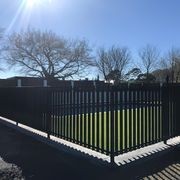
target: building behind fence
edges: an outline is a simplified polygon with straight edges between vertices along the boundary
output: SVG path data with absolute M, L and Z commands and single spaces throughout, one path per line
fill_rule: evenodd
M 5 79 L 0 79 L 0 87 L 63 87 L 61 88 L 69 86 L 69 88 L 72 84 L 72 83 L 76 86 L 93 86 L 95 82 L 98 86 L 104 86 L 105 84 L 105 82 L 104 81 L 94 80 L 90 80 L 86 79 L 82 80 L 57 80 L 53 80 L 49 81 L 44 78 L 32 77 L 24 77 L 17 76 L 13 77 Z
M 94 150 L 110 156 L 113 163 L 114 157 L 120 154 L 130 151 L 174 137 L 180 135 L 180 111 L 177 110 L 180 106 L 180 84 L 165 84 L 161 86 L 158 84 L 146 84 L 142 85 L 134 84 L 129 85 L 125 84 L 117 86 L 111 86 L 107 84 L 94 83 L 90 85 L 72 84 L 62 87 L 44 87 L 0 88 L 0 115 L 36 129 L 47 132 L 48 136 L 53 135 Z

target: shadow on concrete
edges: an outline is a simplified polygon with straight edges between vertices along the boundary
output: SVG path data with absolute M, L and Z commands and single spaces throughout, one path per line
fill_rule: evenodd
M 109 179 L 113 180 L 120 179 L 141 179 L 157 172 L 161 171 L 168 166 L 176 163 L 176 170 L 180 161 L 180 150 L 178 144 L 172 146 L 172 147 L 163 149 L 160 151 L 155 151 L 151 154 L 140 155 L 142 157 L 135 157 L 133 161 L 132 158 L 128 159 L 124 164 L 114 164 L 114 166 L 110 166 L 106 159 L 100 159 L 97 157 L 90 155 L 67 146 L 58 142 L 53 141 L 34 133 L 34 134 L 12 124 L 6 123 L 0 121 L 0 156 L 7 162 L 15 164 L 22 169 L 23 175 L 26 179 L 34 179 L 65 180 L 72 179 L 76 180 L 105 179 Z M 32 138 L 33 135 L 36 138 Z

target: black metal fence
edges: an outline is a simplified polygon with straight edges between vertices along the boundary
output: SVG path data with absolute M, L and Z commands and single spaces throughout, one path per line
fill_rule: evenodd
M 94 150 L 111 156 L 111 161 L 114 162 L 114 156 L 130 151 L 174 137 L 180 135 L 180 111 L 178 111 L 178 107 L 180 107 L 180 85 L 178 84 L 165 85 L 161 86 L 158 84 L 147 84 L 141 85 L 133 84 L 131 85 L 123 84 L 119 86 L 106 86 L 72 87 L 68 86 L 63 88 L 57 87 L 49 87 L 45 88 L 41 87 L 17 88 L 0 88 L 0 115 L 13 120 L 17 122 L 48 133 L 48 136 L 53 135 Z

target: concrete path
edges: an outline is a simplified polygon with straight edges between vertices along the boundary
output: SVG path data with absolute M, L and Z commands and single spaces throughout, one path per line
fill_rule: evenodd
M 180 166 L 180 150 L 178 145 L 170 147 L 168 150 L 164 149 L 151 155 L 152 158 L 148 157 L 144 157 L 139 160 L 135 160 L 124 165 L 111 167 L 105 162 L 81 152 L 78 152 L 70 147 L 65 147 L 64 145 L 60 145 L 58 149 L 50 146 L 32 137 L 5 125 L 0 122 L 0 156 L 3 160 L 4 163 L 12 163 L 19 171 L 16 173 L 20 173 L 19 178 L 29 179 L 46 180 L 88 180 L 102 180 L 100 179 L 106 180 L 107 179 L 116 180 L 141 179 L 147 179 L 145 178 L 153 179 L 157 179 L 157 177 L 163 179 L 163 175 L 167 179 L 179 178 Z

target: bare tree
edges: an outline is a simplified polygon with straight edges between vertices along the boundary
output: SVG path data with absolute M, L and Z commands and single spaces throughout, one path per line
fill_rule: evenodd
M 150 73 L 155 67 L 159 58 L 159 53 L 158 49 L 154 46 L 147 44 L 149 45 L 147 45 L 143 48 L 139 50 L 139 56 L 141 59 L 142 64 L 144 69 L 145 69 L 146 76 L 148 79 L 148 76 Z
M 171 82 L 176 82 L 174 81 L 179 82 L 180 80 L 180 49 L 176 48 L 171 48 L 168 53 L 164 57 L 161 61 L 161 65 L 163 69 L 167 69 L 168 71 L 167 75 L 169 76 L 170 75 L 169 79 L 170 79 Z
M 111 70 L 109 64 L 108 66 L 109 61 L 108 58 L 108 54 L 104 48 L 100 48 L 97 53 L 98 60 L 97 58 L 96 63 L 96 64 L 100 73 L 102 74 L 105 80 L 107 80 L 107 77 L 106 77 L 109 73 Z
M 98 68 L 100 73 L 103 75 L 105 80 L 112 80 L 116 81 L 123 80 L 125 71 L 131 59 L 131 57 L 129 49 L 124 47 L 118 47 L 112 46 L 109 50 L 105 50 L 104 48 L 99 49 L 97 57 L 96 64 Z
M 54 79 L 60 79 L 71 78 L 78 75 L 78 76 L 85 72 L 86 68 L 92 64 L 92 58 L 90 54 L 91 50 L 88 45 L 87 41 L 83 40 L 70 40 L 60 37 L 55 34 L 51 32 L 43 32 L 35 30 L 30 30 L 20 33 L 14 33 L 9 36 L 6 43 L 7 44 L 4 48 L 5 52 L 5 57 L 8 63 L 12 66 L 16 66 L 20 71 L 29 75 L 34 76 L 44 77 L 49 80 Z

